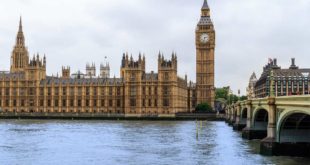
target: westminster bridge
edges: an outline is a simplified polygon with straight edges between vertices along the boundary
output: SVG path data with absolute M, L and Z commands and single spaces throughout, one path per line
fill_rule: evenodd
M 310 96 L 286 96 L 284 97 L 272 97 L 242 101 L 229 106 L 226 109 L 226 121 L 233 126 L 234 130 L 242 131 L 242 137 L 249 140 L 256 139 L 261 139 L 260 153 L 264 155 L 278 155 L 301 156 L 310 157 Z

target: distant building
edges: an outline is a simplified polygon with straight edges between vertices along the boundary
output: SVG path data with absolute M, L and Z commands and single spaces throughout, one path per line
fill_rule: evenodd
M 96 77 L 96 67 L 94 63 L 90 64 L 92 65 L 88 64 L 86 66 L 86 78 L 92 78 Z
M 250 99 L 255 98 L 255 85 L 257 81 L 256 75 L 253 71 L 253 73 L 250 78 L 249 81 L 249 82 L 248 86 L 246 90 L 247 94 L 247 98 Z
M 303 68 L 299 68 L 295 63 L 295 59 L 293 57 L 291 60 L 291 66 L 287 69 L 281 69 L 281 67 L 277 65 L 277 59 L 271 60 L 269 62 L 263 69 L 263 72 L 261 76 L 258 80 L 255 85 L 255 94 L 256 98 L 262 98 L 270 95 L 270 91 L 271 85 L 270 87 L 271 77 L 271 71 L 273 71 L 274 86 L 272 87 L 274 92 L 275 96 L 279 96 L 300 95 L 305 95 L 309 94 L 310 73 L 310 69 Z
M 100 77 L 103 78 L 110 78 L 110 68 L 109 63 L 104 64 L 106 65 L 101 64 L 100 67 Z

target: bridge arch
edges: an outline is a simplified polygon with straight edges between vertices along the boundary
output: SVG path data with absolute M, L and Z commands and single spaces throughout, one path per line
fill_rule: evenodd
M 310 113 L 309 111 L 301 110 L 296 110 L 288 112 L 279 119 L 277 126 L 278 133 L 277 134 L 277 141 L 280 143 L 310 143 Z
M 243 108 L 241 112 L 240 119 L 241 119 L 240 122 L 241 120 L 241 124 L 246 124 L 247 118 L 247 108 Z
M 247 108 L 243 108 L 241 112 L 241 117 L 243 118 L 247 118 Z
M 253 122 L 253 127 L 255 130 L 259 130 L 266 131 L 267 133 L 268 119 L 268 110 L 267 110 L 263 108 L 258 108 L 254 111 Z
M 232 112 L 234 123 L 236 121 L 237 117 L 237 108 L 233 108 Z

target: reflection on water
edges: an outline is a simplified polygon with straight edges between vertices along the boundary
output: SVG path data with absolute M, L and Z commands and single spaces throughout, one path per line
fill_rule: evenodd
M 310 160 L 303 158 L 281 157 L 265 157 L 258 154 L 259 150 L 259 141 L 248 141 L 241 139 L 240 133 L 234 131 L 223 122 L 209 122 L 205 121 L 201 122 L 189 121 L 56 121 L 34 120 L 2 120 L 0 123 L 0 164 L 109 164 L 130 164 L 134 165 L 141 164 L 145 165 L 156 164 L 165 164 L 169 165 L 174 164 L 245 164 L 310 164 Z

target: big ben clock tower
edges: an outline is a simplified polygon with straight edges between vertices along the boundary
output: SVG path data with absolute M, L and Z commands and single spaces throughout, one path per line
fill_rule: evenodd
M 197 25 L 196 32 L 196 84 L 197 104 L 206 103 L 214 107 L 214 99 L 215 95 L 214 89 L 215 91 L 214 84 L 214 60 L 215 38 L 215 32 L 213 24 L 210 17 L 210 9 L 208 5 L 207 0 L 205 0 L 201 9 L 201 16 L 200 20 Z

